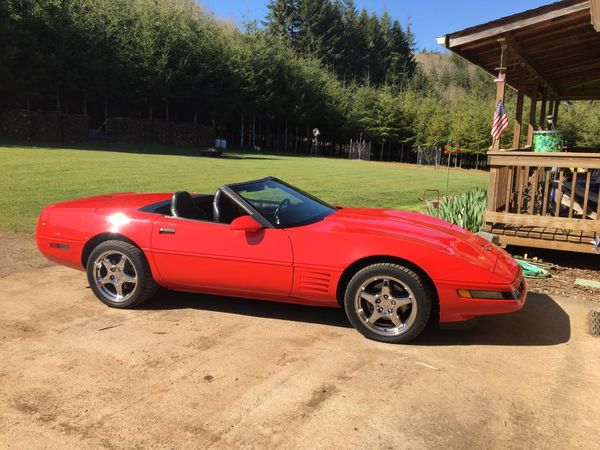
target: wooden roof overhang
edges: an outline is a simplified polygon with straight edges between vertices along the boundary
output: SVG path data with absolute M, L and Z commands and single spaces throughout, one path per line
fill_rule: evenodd
M 501 45 L 506 44 L 508 52 L 505 62 L 507 84 L 518 90 L 520 70 L 511 70 L 523 65 L 528 68 L 525 80 L 525 93 L 531 97 L 537 85 L 538 91 L 536 95 L 546 91 L 549 98 L 565 100 L 587 100 L 600 99 L 600 0 L 565 0 L 479 25 L 438 38 L 438 43 L 495 76 L 498 72 Z

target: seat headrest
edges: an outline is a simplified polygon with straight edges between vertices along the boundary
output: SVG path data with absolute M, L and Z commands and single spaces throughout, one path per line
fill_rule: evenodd
M 194 206 L 192 197 L 190 193 L 186 191 L 179 191 L 174 193 L 172 198 L 171 205 L 171 214 L 175 217 L 179 217 L 190 218 L 191 215 L 193 215 L 195 207 Z

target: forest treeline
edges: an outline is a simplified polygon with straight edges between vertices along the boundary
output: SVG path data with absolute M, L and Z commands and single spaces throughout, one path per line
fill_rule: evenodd
M 279 150 L 299 150 L 297 141 L 310 137 L 312 128 L 319 128 L 323 142 L 345 143 L 352 139 L 370 140 L 391 159 L 397 159 L 401 148 L 441 146 L 448 142 L 459 143 L 465 151 L 485 152 L 490 143 L 489 133 L 494 105 L 494 86 L 489 75 L 452 55 L 415 52 L 415 41 L 409 23 L 402 24 L 386 13 L 380 15 L 356 8 L 352 0 L 271 0 L 264 21 L 245 24 L 243 28 L 214 17 L 193 0 L 0 0 L 0 108 L 35 109 L 88 114 L 91 127 L 100 127 L 107 117 L 128 117 L 202 123 L 214 126 L 235 145 L 258 146 Z M 597 103 L 562 104 L 561 117 L 571 143 L 581 145 L 600 144 L 600 117 Z M 514 93 L 509 92 L 507 99 L 509 115 L 514 111 Z M 507 145 L 512 134 L 505 133 Z

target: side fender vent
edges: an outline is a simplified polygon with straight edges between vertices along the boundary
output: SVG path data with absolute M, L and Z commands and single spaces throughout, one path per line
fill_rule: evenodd
M 304 271 L 300 274 L 299 287 L 301 291 L 312 292 L 325 293 L 329 292 L 329 288 L 330 284 L 331 274 L 322 272 L 308 271 Z

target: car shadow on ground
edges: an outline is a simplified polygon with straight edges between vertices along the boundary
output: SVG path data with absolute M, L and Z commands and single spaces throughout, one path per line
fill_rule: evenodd
M 162 288 L 157 295 L 136 308 L 147 310 L 193 309 L 264 318 L 320 324 L 338 327 L 352 328 L 342 310 L 338 308 L 316 307 L 233 297 L 227 297 L 204 294 L 198 294 L 170 291 Z
M 548 346 L 561 344 L 569 341 L 571 334 L 570 317 L 549 295 L 534 293 L 529 293 L 525 304 L 522 310 L 511 314 L 482 317 L 474 327 L 462 330 L 442 330 L 430 327 L 412 343 L 418 345 L 432 345 L 436 346 L 459 345 L 494 345 L 517 346 Z
M 536 346 L 558 345 L 569 341 L 571 333 L 569 315 L 550 297 L 543 294 L 529 293 L 525 305 L 521 311 L 512 314 L 484 317 L 474 327 L 463 330 L 441 330 L 433 324 L 427 327 L 423 333 L 410 344 L 427 346 L 474 345 Z M 342 310 L 337 308 L 326 308 L 210 295 L 185 293 L 165 290 L 161 290 L 155 297 L 141 305 L 137 309 L 150 310 L 192 309 L 298 322 L 312 323 L 345 328 L 352 328 Z

